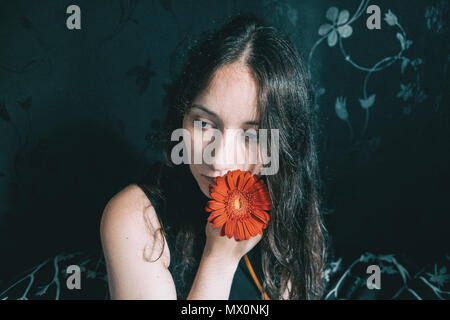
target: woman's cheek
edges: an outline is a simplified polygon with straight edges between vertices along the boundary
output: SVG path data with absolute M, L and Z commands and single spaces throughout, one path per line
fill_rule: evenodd
M 185 147 L 187 151 L 188 149 L 189 158 L 188 160 L 190 164 L 193 163 L 193 153 L 194 149 L 193 140 L 193 130 L 189 126 L 185 126 L 182 128 L 186 130 L 183 130 L 183 140 L 185 143 Z

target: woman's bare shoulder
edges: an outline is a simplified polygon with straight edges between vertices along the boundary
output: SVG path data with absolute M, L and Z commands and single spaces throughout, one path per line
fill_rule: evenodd
M 164 245 L 164 250 L 161 259 L 165 267 L 168 267 L 170 263 L 170 252 L 165 240 L 160 231 L 161 226 L 154 207 L 142 189 L 136 184 L 130 184 L 114 195 L 107 203 L 102 214 L 100 230 L 103 243 L 116 243 L 124 246 L 141 247 L 143 251 L 143 255 L 151 261 L 159 257 L 160 250 Z

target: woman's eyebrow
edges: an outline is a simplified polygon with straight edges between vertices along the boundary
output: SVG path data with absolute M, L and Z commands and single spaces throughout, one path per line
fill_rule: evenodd
M 193 108 L 197 108 L 207 113 L 213 117 L 218 118 L 220 118 L 215 113 L 211 111 L 207 108 L 206 107 L 199 104 L 193 104 L 192 106 Z
M 217 114 L 209 110 L 209 109 L 202 105 L 198 104 L 193 104 L 192 106 L 193 108 L 197 108 L 207 113 L 213 117 L 220 119 Z M 258 126 L 259 124 L 259 122 L 257 121 L 247 121 L 243 124 L 248 125 L 254 125 Z

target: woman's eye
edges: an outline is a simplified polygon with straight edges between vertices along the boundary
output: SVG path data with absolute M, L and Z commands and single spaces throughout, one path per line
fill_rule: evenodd
M 198 119 L 194 121 L 195 124 L 195 121 L 200 122 L 200 125 L 202 129 L 207 129 L 212 127 L 213 126 L 209 123 Z
M 205 128 L 209 128 L 213 126 L 212 125 L 206 122 L 202 121 L 201 125 L 203 129 L 204 128 L 205 130 Z
M 250 142 L 251 141 L 257 141 L 258 139 L 258 134 L 254 134 L 249 132 L 245 132 L 247 133 L 244 133 L 244 138 L 248 138 Z

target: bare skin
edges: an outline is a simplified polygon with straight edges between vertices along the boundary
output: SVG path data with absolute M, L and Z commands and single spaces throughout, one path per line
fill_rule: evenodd
M 166 243 L 162 257 L 154 262 L 149 262 L 143 258 L 144 247 L 155 247 L 151 252 L 152 261 L 158 257 L 163 242 L 156 231 L 160 226 L 153 207 L 148 207 L 150 203 L 141 189 L 136 185 L 130 185 L 121 191 L 110 200 L 103 213 L 101 224 L 101 236 L 107 267 L 111 299 L 177 299 L 173 278 L 168 268 L 170 264 L 170 252 Z M 219 229 L 213 229 L 208 222 L 205 228 L 207 236 L 205 247 L 194 282 L 187 299 L 192 300 L 215 299 L 224 300 L 228 299 L 235 271 L 242 256 L 253 248 L 261 238 L 260 235 L 249 240 L 237 242 L 232 238 L 223 237 L 219 236 Z M 145 223 L 144 213 L 152 223 L 153 234 L 151 237 Z
M 160 227 L 155 210 L 143 191 L 135 184 L 128 186 L 117 194 L 109 201 L 104 210 L 100 227 L 102 244 L 106 260 L 111 299 L 177 299 L 176 290 L 172 276 L 168 268 L 170 264 L 170 252 L 166 243 L 162 258 L 152 262 L 148 262 L 156 259 L 164 242 L 157 231 Z M 256 84 L 247 69 L 238 62 L 218 69 L 208 88 L 194 100 L 194 104 L 202 105 L 204 109 L 196 107 L 192 108 L 184 118 L 183 127 L 188 130 L 193 131 L 193 120 L 203 121 L 202 131 L 213 127 L 223 131 L 228 128 L 241 129 L 255 128 L 257 111 Z M 261 235 L 240 242 L 219 235 L 219 229 L 213 229 L 209 223 L 205 222 L 206 242 L 203 253 L 195 279 L 188 296 L 187 300 L 210 299 L 225 300 L 229 298 L 232 281 L 240 259 L 260 241 Z M 228 170 L 240 169 L 258 174 L 261 164 L 247 164 L 227 163 L 218 160 L 211 164 L 191 164 L 190 169 L 201 190 L 206 196 L 210 197 L 208 187 L 212 177 L 224 175 Z M 219 159 L 228 152 L 227 148 L 245 148 L 245 146 L 238 146 L 225 135 L 224 142 L 217 151 L 216 158 Z M 203 149 L 209 141 L 201 141 Z M 150 259 L 143 258 L 144 251 Z

